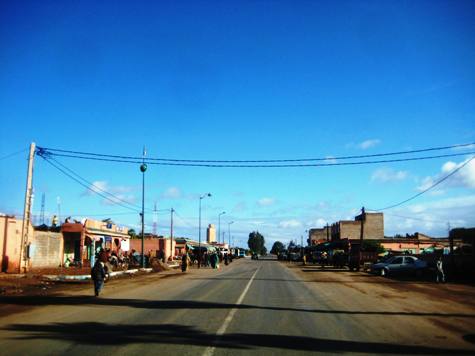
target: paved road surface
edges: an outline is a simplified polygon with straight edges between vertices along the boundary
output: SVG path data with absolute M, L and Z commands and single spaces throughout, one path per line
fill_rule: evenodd
M 60 297 L 32 297 L 0 298 L 1 304 L 27 305 L 23 311 L 0 317 L 0 353 L 4 355 L 61 354 L 76 355 L 111 354 L 118 355 L 141 354 L 239 355 L 258 354 L 363 353 L 386 354 L 474 354 L 475 312 L 472 307 L 458 312 L 417 312 L 417 306 L 362 291 L 337 278 L 331 283 L 313 283 L 302 276 L 305 271 L 312 272 L 311 268 L 289 268 L 276 261 L 242 259 L 219 271 L 205 269 L 193 270 L 189 274 L 158 280 L 151 275 L 143 280 L 109 284 L 101 298 L 90 297 L 92 290 L 79 290 Z M 338 272 L 328 271 L 320 276 L 341 276 Z

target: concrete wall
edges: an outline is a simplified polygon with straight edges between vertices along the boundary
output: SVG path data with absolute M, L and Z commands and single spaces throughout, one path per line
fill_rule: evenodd
M 43 267 L 57 267 L 61 265 L 61 256 L 63 249 L 63 241 L 62 234 L 57 232 L 39 231 L 35 231 L 31 244 L 30 250 L 31 266 L 32 268 Z
M 383 213 L 365 213 L 364 234 L 364 239 L 384 239 L 384 218 Z
M 144 254 L 147 255 L 150 253 L 154 258 L 157 254 L 157 251 L 162 251 L 166 260 L 170 257 L 170 238 L 144 238 Z M 130 239 L 130 248 L 129 253 L 133 249 L 140 254 L 142 250 L 141 247 L 141 239 Z M 174 258 L 176 244 L 175 239 L 172 242 L 172 253 Z
M 355 239 L 359 239 L 360 237 L 361 223 L 357 221 L 340 221 L 339 224 L 339 229 L 340 239 L 346 239 L 344 238 Z
M 2 272 L 19 273 L 21 238 L 23 220 L 14 217 L 0 216 L 0 267 Z M 31 243 L 33 234 L 33 228 L 30 224 L 28 240 Z

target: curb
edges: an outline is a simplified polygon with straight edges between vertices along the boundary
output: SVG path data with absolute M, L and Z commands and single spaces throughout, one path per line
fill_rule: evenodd
M 75 281 L 79 282 L 91 280 L 91 275 L 43 275 L 42 278 L 51 281 Z M 141 268 L 139 269 L 135 269 L 123 271 L 118 271 L 110 272 L 108 277 L 114 277 L 127 274 L 134 274 L 140 272 L 138 271 L 148 273 L 152 272 L 154 270 L 151 268 Z

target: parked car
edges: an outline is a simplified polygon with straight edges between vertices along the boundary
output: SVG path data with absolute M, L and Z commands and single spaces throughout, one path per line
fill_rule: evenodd
M 423 273 L 427 268 L 427 262 L 419 259 L 413 256 L 394 256 L 383 262 L 376 263 L 371 266 L 371 272 L 379 274 L 382 276 L 397 275 L 419 275 Z
M 253 255 L 252 253 L 251 259 L 256 260 L 258 260 L 258 255 L 254 253 Z

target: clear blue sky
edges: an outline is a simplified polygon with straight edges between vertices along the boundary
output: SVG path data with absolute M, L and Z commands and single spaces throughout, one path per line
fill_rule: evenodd
M 9 1 L 0 2 L 0 158 L 26 148 L 32 140 L 40 146 L 126 155 L 140 155 L 144 144 L 149 156 L 200 159 L 271 159 L 364 154 L 462 143 L 475 142 L 475 1 L 311 1 L 241 2 L 195 1 L 186 2 Z M 217 214 L 225 209 L 222 226 L 233 220 L 232 233 L 236 241 L 245 241 L 250 230 L 259 229 L 269 241 L 299 239 L 306 229 L 352 217 L 362 205 L 375 208 L 395 203 L 417 192 L 452 167 L 468 157 L 370 166 L 291 169 L 217 169 L 150 166 L 146 176 L 146 206 L 152 208 L 156 200 L 159 209 L 177 208 L 177 234 L 197 237 L 198 195 L 210 191 L 214 196 L 203 201 L 203 225 L 217 222 Z M 437 190 L 386 214 L 386 234 L 422 232 L 438 236 L 446 234 L 447 222 L 454 226 L 475 225 L 475 166 L 470 164 Z M 99 214 L 129 226 L 137 225 L 138 215 L 111 215 L 128 211 L 91 194 L 37 157 L 35 164 L 35 192 L 34 213 L 39 215 L 41 194 L 46 193 L 46 215 L 57 213 L 56 198 L 60 197 L 62 214 Z M 61 159 L 65 165 L 115 194 L 139 204 L 141 177 L 137 166 Z M 22 212 L 26 169 L 25 152 L 0 160 L 0 213 Z M 159 233 L 167 234 L 168 214 L 159 214 Z M 420 220 L 405 219 L 394 215 L 414 217 Z

